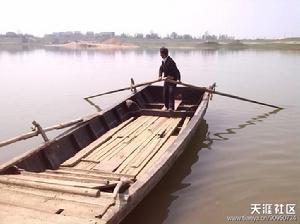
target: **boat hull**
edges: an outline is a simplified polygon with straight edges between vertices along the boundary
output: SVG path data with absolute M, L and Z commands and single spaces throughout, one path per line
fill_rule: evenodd
M 42 211 L 47 218 L 50 214 L 61 214 L 71 219 L 82 221 L 91 220 L 95 223 L 109 223 L 116 224 L 126 217 L 157 184 L 169 170 L 186 148 L 199 126 L 208 106 L 210 94 L 198 90 L 181 87 L 176 88 L 177 103 L 175 111 L 162 111 L 163 104 L 162 99 L 163 86 L 147 86 L 105 111 L 85 118 L 85 122 L 66 131 L 44 145 L 29 151 L 15 158 L 0 166 L 0 199 L 2 197 L 12 205 L 23 208 Z M 6 194 L 4 190 L 16 192 L 23 201 Z M 83 212 L 73 212 L 72 203 L 79 208 L 82 206 Z M 55 204 L 48 202 L 49 198 L 62 200 Z M 36 208 L 30 197 L 39 204 L 40 208 Z M 6 217 L 14 214 L 7 212 Z

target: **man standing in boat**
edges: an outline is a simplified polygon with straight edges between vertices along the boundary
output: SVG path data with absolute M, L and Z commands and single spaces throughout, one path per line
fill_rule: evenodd
M 161 48 L 160 49 L 160 54 L 163 60 L 162 59 L 162 64 L 159 69 L 159 78 L 161 79 L 163 78 L 172 80 L 176 81 L 180 81 L 181 80 L 180 73 L 174 61 L 168 54 L 168 49 L 164 47 L 163 47 Z M 164 84 L 163 94 L 164 102 L 164 106 L 163 110 L 174 110 L 175 98 L 175 92 L 176 84 L 175 84 L 165 81 Z

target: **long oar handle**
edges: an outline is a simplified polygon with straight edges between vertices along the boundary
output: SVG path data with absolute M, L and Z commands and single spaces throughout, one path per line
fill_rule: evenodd
M 101 96 L 114 93 L 122 91 L 129 90 L 139 87 L 152 84 L 163 81 L 162 79 L 157 79 L 157 80 L 141 83 L 133 85 L 132 86 L 119 89 L 106 92 L 94 95 L 89 96 L 84 98 L 85 99 L 90 99 L 92 98 Z
M 224 96 L 237 99 L 244 101 L 245 101 L 258 104 L 275 108 L 279 109 L 283 109 L 284 108 L 280 107 L 274 105 L 268 104 L 261 102 L 245 98 L 238 96 L 237 96 L 230 94 L 225 93 L 213 90 L 203 87 L 196 86 L 189 84 L 167 79 L 165 81 L 176 84 L 181 84 L 179 85 L 185 86 L 191 88 L 198 89 L 211 93 L 211 94 L 215 94 Z

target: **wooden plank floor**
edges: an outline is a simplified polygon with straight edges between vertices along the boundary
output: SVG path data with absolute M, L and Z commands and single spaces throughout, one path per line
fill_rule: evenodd
M 112 129 L 62 164 L 57 170 L 46 170 L 43 172 L 37 173 L 20 170 L 20 174 L 12 174 L 0 175 L 0 224 L 5 223 L 13 224 L 18 223 L 79 223 L 83 224 L 88 223 L 106 223 L 100 218 L 113 206 L 117 206 L 121 203 L 126 203 L 126 192 L 114 194 L 114 189 L 120 183 L 126 182 L 127 189 L 133 184 L 136 179 L 142 177 L 143 173 L 155 163 L 166 150 L 171 143 L 176 139 L 175 131 L 179 124 L 186 125 L 188 121 L 183 122 L 182 118 L 172 118 L 152 116 L 141 116 L 137 118 L 132 118 L 118 126 Z
M 99 220 L 93 219 L 85 219 L 77 217 L 66 216 L 48 213 L 17 206 L 12 205 L 3 203 L 5 204 L 0 203 L 0 224 L 56 224 L 99 224 L 106 223 L 98 219 Z
M 121 174 L 128 174 L 134 176 L 141 172 L 148 162 L 153 159 L 154 155 L 158 152 L 171 136 L 181 120 L 181 118 L 173 118 L 150 116 L 141 116 L 130 123 L 117 132 L 112 135 L 110 139 L 97 147 L 93 148 L 92 152 L 89 153 L 79 159 L 73 167 L 77 169 L 88 170 L 96 170 Z M 65 163 L 61 166 L 65 167 Z

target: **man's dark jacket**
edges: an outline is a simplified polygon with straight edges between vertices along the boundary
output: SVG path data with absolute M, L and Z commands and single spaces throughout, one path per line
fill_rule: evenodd
M 176 65 L 176 64 L 173 59 L 169 56 L 168 56 L 165 62 L 163 60 L 161 67 L 160 65 L 159 73 L 159 77 L 163 76 L 162 75 L 162 73 L 164 73 L 164 77 L 172 77 L 173 80 L 179 80 L 180 82 L 181 76 L 180 78 L 180 73 Z

